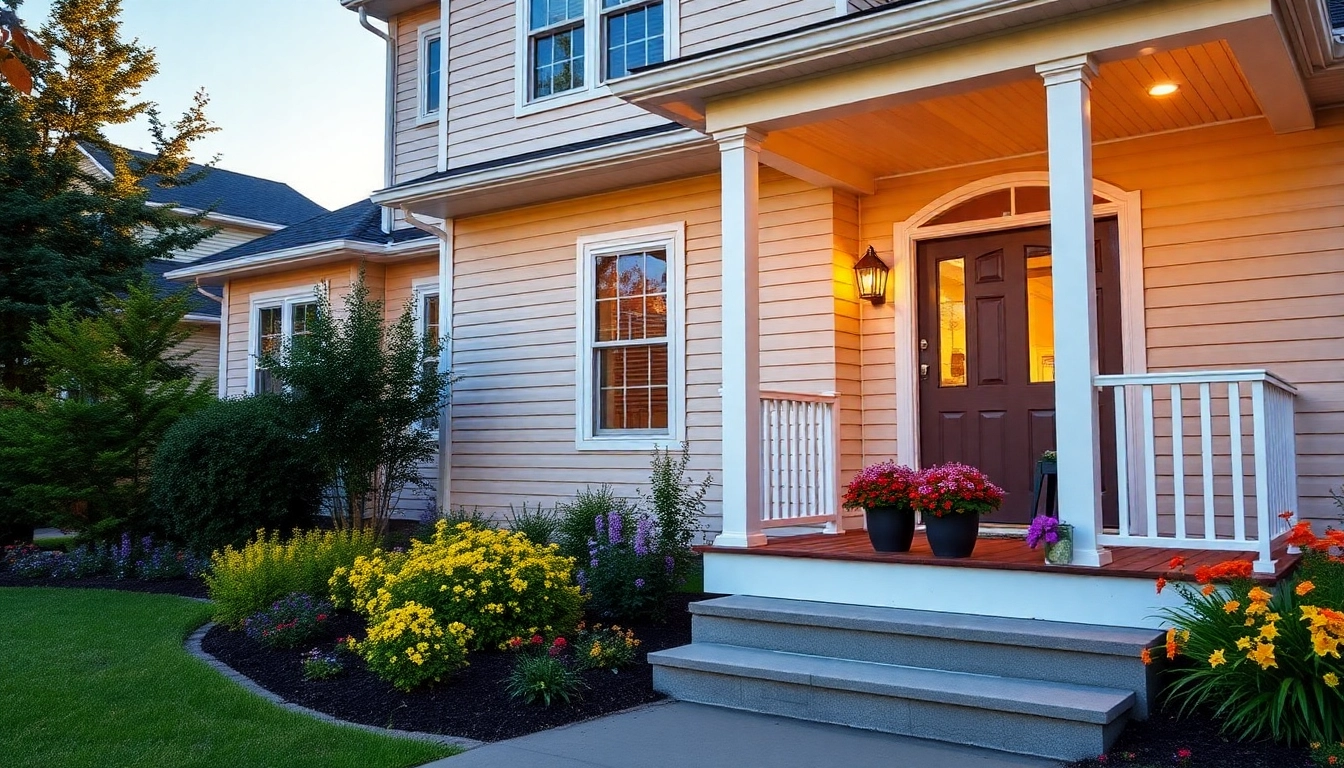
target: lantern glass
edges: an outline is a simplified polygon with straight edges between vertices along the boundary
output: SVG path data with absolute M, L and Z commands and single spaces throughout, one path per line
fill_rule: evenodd
M 870 246 L 864 256 L 854 267 L 859 294 L 861 298 L 866 299 L 877 305 L 885 302 L 887 280 L 889 271 L 887 267 L 876 254 L 875 249 Z

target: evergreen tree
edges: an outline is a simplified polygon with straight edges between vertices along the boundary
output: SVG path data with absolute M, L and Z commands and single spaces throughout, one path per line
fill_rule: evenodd
M 51 58 L 43 62 L 19 51 L 35 81 L 31 97 L 0 80 L 0 386 L 31 392 L 43 387 L 43 374 L 23 349 L 31 329 L 46 322 L 55 306 L 69 306 L 77 315 L 95 312 L 100 297 L 136 281 L 148 262 L 194 246 L 213 231 L 200 225 L 203 215 L 182 216 L 167 206 L 146 206 L 149 187 L 173 188 L 197 180 L 187 169 L 190 143 L 215 130 L 203 114 L 208 98 L 200 91 L 182 118 L 166 125 L 154 103 L 140 99 L 141 88 L 158 71 L 152 50 L 121 39 L 121 0 L 57 0 L 37 37 Z M 143 115 L 148 121 L 157 156 L 142 161 L 106 140 L 104 127 L 132 122 Z M 112 158 L 111 180 L 91 171 L 79 145 L 98 148 Z

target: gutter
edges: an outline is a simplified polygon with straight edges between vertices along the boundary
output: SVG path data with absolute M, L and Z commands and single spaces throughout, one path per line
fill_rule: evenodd
M 283 264 L 287 266 L 335 258 L 347 259 L 354 255 L 362 255 L 372 260 L 381 260 L 437 249 L 437 243 L 427 239 L 419 239 L 388 245 L 353 240 L 342 239 L 316 243 L 285 249 L 244 256 L 224 261 L 193 265 L 165 273 L 164 277 L 169 280 L 181 280 L 220 276 L 236 273 L 253 272 Z
M 384 41 L 386 50 L 385 75 L 385 93 L 384 186 L 389 187 L 395 182 L 393 177 L 395 160 L 394 149 L 394 140 L 396 128 L 395 100 L 396 78 L 396 42 L 390 34 L 369 23 L 366 5 L 362 2 L 357 8 L 360 25 Z M 393 223 L 391 211 L 385 208 L 382 212 L 382 227 L 385 232 L 391 232 Z

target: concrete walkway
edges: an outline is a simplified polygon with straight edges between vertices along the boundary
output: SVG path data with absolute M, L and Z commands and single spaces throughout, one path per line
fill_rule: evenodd
M 476 748 L 466 753 L 432 763 L 422 768 L 742 768 L 750 766 L 781 768 L 1056 768 L 1056 762 L 873 732 L 680 702 L 667 702 Z

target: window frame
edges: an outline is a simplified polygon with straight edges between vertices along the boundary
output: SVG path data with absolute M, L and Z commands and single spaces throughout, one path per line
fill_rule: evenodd
M 258 366 L 260 351 L 260 312 L 264 309 L 281 309 L 281 344 L 293 338 L 295 307 L 302 305 L 319 303 L 318 292 L 312 288 L 303 289 L 291 288 L 253 294 L 249 299 L 248 340 L 248 369 L 246 394 L 253 395 L 260 393 L 257 387 L 257 375 L 262 369 Z
M 441 31 L 440 21 L 434 21 L 420 26 L 417 30 L 417 101 L 416 124 L 420 125 L 435 122 L 439 119 L 443 110 L 445 98 L 443 84 L 447 68 L 445 41 Z M 429 100 L 431 81 L 429 70 L 429 44 L 434 41 L 439 41 L 439 85 L 436 89 L 439 100 L 437 108 L 429 111 Z
M 412 281 L 413 312 L 415 320 L 415 330 L 418 337 L 424 339 L 428 330 L 429 322 L 424 310 L 425 301 L 430 297 L 436 297 L 439 301 L 439 315 L 434 319 L 439 328 L 438 335 L 440 339 L 444 336 L 443 319 L 443 298 L 438 276 L 436 276 L 416 279 Z M 439 415 L 436 419 L 421 421 L 421 428 L 436 432 L 443 421 L 442 408 Z M 436 367 L 442 364 L 436 359 Z
M 685 222 L 667 224 L 579 237 L 576 244 L 576 299 L 581 303 L 576 312 L 576 448 L 581 451 L 647 451 L 664 448 L 678 451 L 684 445 L 686 417 Z M 668 425 L 666 433 L 659 434 L 637 431 L 599 433 L 597 426 L 597 391 L 595 350 L 596 310 L 596 262 L 598 257 L 645 249 L 665 249 L 667 256 Z
M 603 41 L 602 27 L 605 17 L 620 8 L 602 9 L 602 0 L 584 0 L 584 14 L 582 22 L 585 49 L 584 72 L 584 86 L 537 98 L 531 97 L 532 81 L 531 41 L 533 32 L 530 28 L 530 0 L 515 0 L 516 37 L 515 44 L 515 117 L 589 101 L 611 95 L 605 75 L 607 51 Z M 680 0 L 659 0 L 663 3 L 664 26 L 664 61 L 676 58 L 680 55 Z M 631 6 L 652 4 L 655 0 L 632 2 Z

